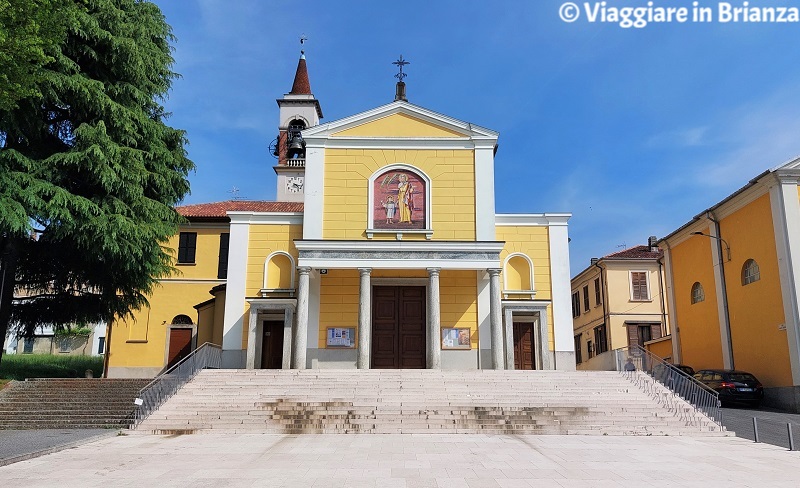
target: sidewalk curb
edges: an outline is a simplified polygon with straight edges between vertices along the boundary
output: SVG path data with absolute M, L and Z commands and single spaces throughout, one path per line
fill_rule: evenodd
M 56 446 L 49 448 L 15 456 L 7 458 L 0 459 L 0 467 L 35 458 L 72 448 L 84 444 L 119 435 L 120 432 L 124 432 L 120 429 L 114 429 L 106 433 Z

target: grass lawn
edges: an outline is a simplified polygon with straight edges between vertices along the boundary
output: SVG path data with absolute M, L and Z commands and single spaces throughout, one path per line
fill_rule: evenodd
M 0 363 L 0 385 L 6 380 L 23 380 L 27 378 L 69 378 L 84 377 L 86 369 L 91 369 L 94 373 L 94 377 L 101 377 L 103 356 L 82 356 L 35 354 L 16 354 L 10 355 L 4 354 Z

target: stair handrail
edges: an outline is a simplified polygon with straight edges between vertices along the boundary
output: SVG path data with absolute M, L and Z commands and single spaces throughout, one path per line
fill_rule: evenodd
M 722 428 L 722 414 L 719 393 L 656 355 L 638 345 L 614 349 L 615 355 L 616 370 L 622 374 L 672 412 L 678 414 L 690 421 L 701 424 L 702 419 L 695 416 L 681 407 L 681 402 L 687 403 L 699 412 Z M 672 395 L 664 394 L 663 388 L 658 388 L 656 383 L 670 391 Z
M 214 343 L 206 342 L 168 369 L 154 378 L 153 380 L 140 390 L 138 396 L 134 402 L 137 407 L 133 415 L 132 429 L 148 417 L 200 371 L 204 369 L 220 369 L 222 360 L 222 347 Z

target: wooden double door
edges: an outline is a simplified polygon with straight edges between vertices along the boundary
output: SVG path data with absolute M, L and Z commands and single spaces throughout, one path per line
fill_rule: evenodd
M 426 288 L 422 286 L 374 286 L 373 290 L 372 303 L 372 336 L 371 367 L 377 369 L 426 369 Z
M 535 369 L 534 336 L 534 322 L 528 322 L 526 323 L 513 323 L 514 370 L 530 370 Z

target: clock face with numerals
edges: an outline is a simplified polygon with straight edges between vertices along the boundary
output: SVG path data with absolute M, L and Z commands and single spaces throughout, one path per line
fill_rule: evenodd
M 288 177 L 286 181 L 287 181 L 286 186 L 288 192 L 295 192 L 293 193 L 302 192 L 304 184 L 304 179 L 301 175 L 296 177 Z

